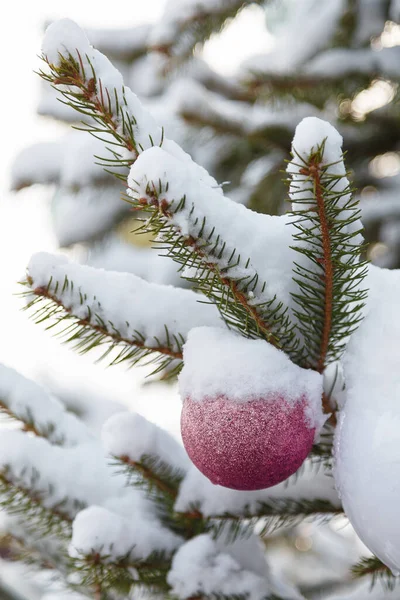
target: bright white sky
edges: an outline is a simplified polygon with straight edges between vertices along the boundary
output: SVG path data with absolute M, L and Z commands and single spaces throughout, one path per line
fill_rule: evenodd
M 1 86 L 0 104 L 2 147 L 0 176 L 0 360 L 29 376 L 45 376 L 46 371 L 51 371 L 74 388 L 98 386 L 114 400 L 131 401 L 144 414 L 176 432 L 179 427 L 179 404 L 173 391 L 163 391 L 161 399 L 158 389 L 153 386 L 139 389 L 138 379 L 132 371 L 126 373 L 115 368 L 104 370 L 104 366 L 92 366 L 93 356 L 78 357 L 71 351 L 64 348 L 39 326 L 33 325 L 20 310 L 22 300 L 12 295 L 20 290 L 16 283 L 23 275 L 31 254 L 40 250 L 51 251 L 56 250 L 50 228 L 48 203 L 51 191 L 39 186 L 13 195 L 8 194 L 9 172 L 13 159 L 19 150 L 35 142 L 48 140 L 64 133 L 64 127 L 50 119 L 38 118 L 35 113 L 39 92 L 39 78 L 32 72 L 40 66 L 39 58 L 44 21 L 65 17 L 72 18 L 85 27 L 122 27 L 159 18 L 166 0 L 114 0 L 111 11 L 108 4 L 71 0 L 62 3 L 54 0 L 26 0 L 20 1 L 7 1 L 0 24 Z M 241 15 L 240 21 L 229 28 L 223 37 L 208 44 L 205 57 L 219 70 L 232 71 L 245 55 L 265 50 L 270 42 L 263 27 L 263 21 L 257 13 L 260 9 L 254 7 Z M 238 27 L 245 36 L 246 43 L 238 45 Z

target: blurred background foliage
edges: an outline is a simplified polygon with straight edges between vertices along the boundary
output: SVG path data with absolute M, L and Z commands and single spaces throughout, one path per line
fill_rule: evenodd
M 343 134 L 347 168 L 362 205 L 368 256 L 377 265 L 393 268 L 400 266 L 400 153 L 399 82 L 400 74 L 400 3 L 395 0 L 311 0 L 190 2 L 170 0 L 159 24 L 104 30 L 86 30 L 91 43 L 110 58 L 122 72 L 126 81 L 172 137 L 215 176 L 228 196 L 260 212 L 279 214 L 286 210 L 287 189 L 284 180 L 284 171 L 295 126 L 304 116 L 315 115 L 328 120 Z M 27 148 L 15 161 L 12 174 L 13 187 L 17 190 L 35 183 L 56 184 L 52 205 L 52 222 L 60 247 L 72 249 L 80 260 L 109 269 L 132 271 L 150 280 L 180 284 L 174 266 L 152 254 L 148 240 L 130 234 L 136 224 L 126 204 L 120 200 L 121 184 L 94 164 L 93 156 L 101 155 L 102 143 L 79 131 L 68 128 L 65 138 Z M 256 10 L 271 43 L 269 52 L 247 58 L 232 74 L 225 74 L 203 59 L 203 44 L 229 25 L 233 19 L 246 10 Z M 40 115 L 79 127 L 78 115 L 56 99 L 55 92 L 44 85 L 38 109 Z M 248 31 L 242 36 L 239 31 L 236 44 L 245 45 Z

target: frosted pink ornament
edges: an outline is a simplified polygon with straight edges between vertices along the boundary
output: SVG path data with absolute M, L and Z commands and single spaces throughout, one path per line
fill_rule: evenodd
M 181 420 L 181 429 L 184 445 L 189 456 L 198 469 L 215 484 L 238 490 L 254 490 L 268 488 L 281 482 L 297 471 L 307 456 L 314 441 L 315 427 L 311 427 L 305 411 L 307 406 L 306 397 L 295 403 L 287 403 L 282 396 L 275 395 L 270 397 L 241 403 L 231 401 L 227 398 L 219 397 L 202 401 L 192 401 L 189 396 L 184 399 Z
M 189 457 L 199 470 L 215 484 L 239 490 L 255 490 L 273 486 L 286 479 L 299 468 L 309 453 L 315 437 L 325 420 L 322 410 L 322 376 L 314 371 L 303 369 L 293 363 L 286 354 L 265 341 L 248 339 L 225 329 L 202 327 L 191 330 L 183 350 L 184 365 L 179 378 L 180 391 L 183 402 L 181 421 L 182 438 Z

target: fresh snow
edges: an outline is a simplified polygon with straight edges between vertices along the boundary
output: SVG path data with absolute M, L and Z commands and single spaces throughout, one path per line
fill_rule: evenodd
M 64 157 L 64 149 L 62 144 L 58 142 L 42 142 L 31 145 L 25 148 L 18 154 L 13 163 L 11 173 L 11 185 L 13 189 L 18 190 L 22 188 L 36 183 L 43 184 L 55 183 L 59 181 L 61 165 Z
M 97 441 L 83 443 L 70 449 L 51 445 L 43 438 L 31 437 L 21 431 L 3 431 L 0 440 L 0 470 L 5 469 L 6 477 L 16 484 L 30 489 L 32 494 L 42 498 L 43 505 L 50 509 L 55 508 L 73 520 L 73 534 L 69 549 L 71 557 L 78 558 L 93 551 L 99 551 L 111 558 L 123 555 L 130 551 L 132 557 L 143 558 L 158 550 L 173 551 L 180 542 L 180 538 L 169 530 L 163 528 L 157 517 L 154 507 L 141 491 L 126 486 L 126 478 L 110 461 Z
M 102 432 L 102 439 L 106 452 L 115 457 L 127 456 L 132 461 L 140 462 L 142 456 L 152 456 L 158 458 L 163 462 L 174 467 L 184 473 L 189 469 L 190 462 L 181 445 L 167 432 L 137 413 L 130 413 L 125 411 L 114 415 L 104 424 Z
M 129 194 L 136 199 L 146 200 L 150 205 L 153 197 L 147 192 L 162 183 L 161 199 L 167 202 L 171 215 L 168 219 L 185 237 L 192 236 L 206 252 L 206 262 L 215 262 L 226 278 L 234 281 L 246 278 L 250 281 L 255 281 L 252 304 L 267 302 L 275 296 L 286 305 L 290 305 L 290 292 L 293 288 L 292 275 L 292 265 L 295 252 L 290 249 L 292 242 L 292 228 L 287 226 L 291 217 L 283 216 L 262 215 L 235 203 L 221 194 L 219 188 L 211 189 L 197 178 L 195 173 L 188 170 L 184 161 L 173 157 L 161 148 L 154 147 L 142 153 L 132 167 L 128 178 Z M 207 240 L 211 234 L 215 240 L 219 240 L 212 257 L 207 250 Z M 185 198 L 185 203 L 176 210 L 182 198 Z M 235 263 L 240 255 L 240 265 Z M 204 218 L 206 222 L 203 228 Z
M 173 156 L 177 157 L 184 162 L 188 171 L 193 173 L 207 185 L 212 187 L 217 185 L 215 179 L 209 175 L 205 169 L 195 163 L 187 153 L 174 142 L 164 137 L 163 132 L 150 114 L 143 106 L 137 97 L 129 88 L 124 86 L 121 74 L 105 56 L 91 46 L 86 36 L 76 23 L 68 19 L 62 19 L 48 26 L 42 45 L 42 52 L 49 62 L 56 66 L 60 65 L 60 55 L 67 57 L 69 53 L 76 61 L 81 58 L 86 78 L 90 77 L 92 72 L 92 66 L 96 73 L 97 79 L 101 81 L 104 96 L 108 90 L 115 123 L 119 126 L 121 136 L 123 132 L 121 116 L 116 113 L 116 98 L 127 119 L 131 122 L 134 134 L 136 149 L 136 153 L 131 153 L 131 158 L 136 158 L 136 154 L 141 152 L 155 144 L 162 144 L 164 149 Z
M 46 392 L 42 387 L 18 373 L 13 369 L 0 364 L 0 407 L 4 406 L 11 414 L 28 426 L 33 425 L 39 434 L 47 438 L 51 443 L 66 446 L 74 446 L 80 443 L 89 441 L 92 437 L 85 425 L 72 413 L 67 412 L 61 402 Z
M 128 205 L 120 200 L 121 188 L 114 180 L 107 185 L 82 187 L 78 189 L 61 187 L 57 191 L 53 199 L 52 208 L 52 218 L 54 231 L 59 245 L 64 248 L 73 244 L 91 241 L 100 237 L 125 216 L 129 215 L 128 210 Z
M 87 36 L 93 46 L 108 56 L 122 60 L 131 60 L 146 51 L 148 38 L 151 29 L 151 25 L 147 23 L 124 28 L 109 28 L 105 29 L 97 28 L 95 29 L 91 28 L 85 30 Z
M 319 430 L 326 419 L 323 415 L 321 402 L 323 381 L 320 373 L 307 369 L 303 369 L 293 363 L 285 353 L 263 340 L 252 340 L 230 331 L 207 327 L 192 329 L 184 346 L 184 367 L 179 376 L 179 382 L 181 397 L 197 401 L 222 397 L 238 403 L 261 399 L 267 402 L 279 402 L 282 398 L 291 405 L 306 399 L 307 415 L 312 426 Z
M 146 346 L 156 349 L 161 345 L 169 346 L 177 353 L 181 343 L 185 340 L 190 329 L 199 325 L 224 326 L 215 306 L 199 302 L 200 296 L 193 291 L 147 282 L 132 274 L 112 272 L 72 263 L 65 256 L 40 253 L 32 257 L 28 267 L 28 273 L 32 280 L 31 289 L 46 288 L 59 300 L 67 310 L 79 319 L 86 319 L 96 326 L 101 325 L 107 333 L 114 334 L 117 330 L 118 336 L 129 342 L 137 339 L 138 335 Z M 63 285 L 66 278 L 71 283 L 67 286 Z
M 346 175 L 342 149 L 343 138 L 334 127 L 327 122 L 316 117 L 307 117 L 298 124 L 292 143 L 292 161 L 288 164 L 287 171 L 291 179 L 289 194 L 292 201 L 292 208 L 293 212 L 306 210 L 308 207 L 307 200 L 312 199 L 311 207 L 315 206 L 315 197 L 313 191 L 313 183 L 310 176 L 301 172 L 304 164 L 308 164 L 309 158 L 323 143 L 323 156 L 321 166 L 324 170 L 322 177 L 338 177 L 338 179 L 329 185 L 330 193 L 342 194 L 335 204 L 336 207 L 344 207 L 351 197 L 350 185 Z M 354 234 L 362 229 L 360 218 L 341 228 L 342 233 Z M 343 209 L 337 219 L 345 220 L 354 217 L 355 209 Z M 361 233 L 357 233 L 350 242 L 354 245 L 360 245 L 363 240 Z M 342 258 L 342 261 L 351 260 L 352 256 Z
M 94 504 L 112 506 L 113 500 L 118 507 L 124 497 L 129 503 L 132 511 L 148 504 L 138 491 L 125 487 L 126 481 L 124 476 L 111 467 L 99 442 L 95 441 L 86 442 L 73 447 L 63 447 L 51 445 L 46 439 L 30 436 L 23 432 L 14 430 L 3 430 L 0 439 L 0 470 L 7 469 L 8 477 L 35 492 L 43 495 L 43 504 L 48 507 L 58 507 L 73 517 L 77 514 L 79 507 Z
M 361 540 L 397 575 L 400 571 L 400 527 L 398 517 L 400 494 L 400 465 L 398 457 L 398 450 L 400 443 L 400 411 L 398 403 L 400 392 L 399 352 L 400 326 L 398 315 L 398 301 L 400 294 L 400 270 L 391 271 L 370 266 L 367 284 L 369 288 L 369 299 L 366 316 L 356 333 L 352 336 L 344 358 L 344 372 L 346 383 L 345 403 L 340 415 L 335 444 L 336 469 L 335 478 L 345 511 Z
M 184 116 L 206 124 L 214 124 L 217 130 L 220 123 L 224 129 L 235 134 L 248 136 L 265 135 L 273 140 L 275 131 L 280 132 L 284 129 L 293 132 L 298 122 L 305 117 L 320 113 L 312 104 L 298 103 L 294 106 L 287 107 L 284 103 L 275 105 L 272 107 L 255 104 L 249 106 L 248 102 L 227 99 L 215 92 L 210 91 L 199 83 L 189 79 L 176 82 L 175 87 L 175 110 Z
M 238 5 L 238 0 L 168 0 L 164 9 L 162 17 L 152 29 L 149 38 L 149 44 L 157 48 L 170 45 L 177 41 L 184 30 L 186 24 L 190 25 L 194 21 L 201 19 L 203 14 L 214 14 L 218 15 L 222 10 L 232 8 Z
M 156 247 L 152 248 L 136 245 L 132 243 L 125 242 L 115 234 L 111 234 L 107 239 L 96 245 L 90 248 L 86 261 L 90 266 L 98 268 L 103 268 L 108 271 L 113 271 L 133 273 L 139 277 L 147 281 L 159 284 L 168 285 L 173 285 L 176 287 L 187 287 L 187 281 L 181 277 L 178 271 L 179 265 L 166 256 L 166 251 Z
M 336 78 L 345 77 L 351 74 L 359 75 L 361 74 L 370 76 L 379 73 L 381 77 L 392 77 L 397 78 L 400 72 L 399 67 L 400 50 L 397 46 L 392 48 L 383 48 L 379 52 L 369 48 L 353 49 L 349 50 L 345 48 L 334 48 L 322 53 L 311 60 L 304 70 L 304 74 L 318 78 Z
M 69 547 L 69 554 L 72 558 L 79 559 L 97 553 L 104 557 L 105 562 L 112 562 L 122 558 L 132 562 L 136 560 L 145 559 L 154 552 L 171 552 L 177 548 L 181 541 L 179 537 L 161 525 L 153 515 L 147 515 L 142 512 L 131 513 L 130 518 L 126 518 L 103 507 L 95 505 L 81 511 L 73 522 L 72 537 Z
M 107 141 L 112 139 L 103 133 L 104 142 L 81 131 L 72 131 L 67 134 L 59 141 L 37 143 L 22 150 L 17 156 L 13 164 L 12 175 L 13 188 L 17 188 L 34 183 L 57 183 L 66 188 L 79 188 L 90 185 L 102 184 L 106 181 L 113 181 L 112 177 L 99 165 L 95 156 L 111 156 L 105 148 Z M 120 204 L 120 199 L 118 193 L 113 200 Z
M 220 551 L 215 541 L 207 534 L 202 534 L 188 541 L 179 548 L 172 561 L 172 566 L 167 579 L 172 588 L 173 593 L 183 599 L 198 595 L 219 594 L 228 596 L 233 594 L 244 595 L 250 600 L 263 600 L 272 590 L 268 579 L 242 567 L 234 557 L 226 552 Z
M 329 0 L 329 2 L 322 2 L 318 0 L 302 0 L 302 2 L 290 2 L 290 10 L 283 21 L 284 27 L 276 30 L 275 43 L 270 53 L 257 55 L 246 60 L 241 67 L 242 75 L 248 78 L 249 74 L 276 75 L 298 74 L 301 70 L 302 65 L 306 63 L 310 58 L 326 47 L 338 26 L 338 22 L 345 9 L 345 0 Z

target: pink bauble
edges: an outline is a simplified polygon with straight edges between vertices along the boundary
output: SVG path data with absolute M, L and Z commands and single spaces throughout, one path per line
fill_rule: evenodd
M 191 460 L 200 471 L 215 484 L 238 490 L 254 490 L 268 488 L 285 480 L 299 468 L 309 453 L 315 437 L 315 427 L 310 426 L 310 422 L 307 416 L 307 399 L 303 396 L 296 402 L 288 402 L 282 397 L 276 394 L 270 397 L 244 402 L 235 402 L 221 396 L 196 402 L 189 397 L 184 398 L 181 419 L 181 429 L 184 445 Z

